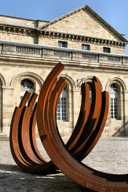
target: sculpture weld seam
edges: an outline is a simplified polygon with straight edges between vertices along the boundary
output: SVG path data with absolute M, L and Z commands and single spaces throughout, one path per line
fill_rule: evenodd
M 36 102 L 37 94 L 33 93 L 30 100 L 29 101 L 30 93 L 31 92 L 26 92 L 20 103 L 19 107 L 15 108 L 11 124 L 10 135 L 10 146 L 13 158 L 19 167 L 24 171 L 31 173 L 55 173 L 59 170 L 61 171 L 70 178 L 81 185 L 94 191 L 109 192 L 128 192 L 128 175 L 120 175 L 108 174 L 100 172 L 88 167 L 80 161 L 87 156 L 96 144 L 100 137 L 106 122 L 108 112 L 109 104 L 109 97 L 106 91 L 102 92 L 101 83 L 97 77 L 93 77 L 91 83 L 83 83 L 81 87 L 82 97 L 81 106 L 79 116 L 76 125 L 72 134 L 66 144 L 64 144 L 59 134 L 57 126 L 56 114 L 58 101 L 61 94 L 66 84 L 63 78 L 58 78 L 58 76 L 65 67 L 59 62 L 53 69 L 48 76 L 42 86 L 37 103 Z M 36 141 L 36 136 L 35 132 L 36 122 L 37 124 L 38 130 L 42 143 L 44 146 L 46 151 L 51 159 L 51 161 L 46 161 L 40 153 L 37 146 Z M 92 94 L 92 101 L 90 104 L 89 93 L 89 86 L 91 86 Z M 28 100 L 29 100 L 28 107 L 26 104 Z

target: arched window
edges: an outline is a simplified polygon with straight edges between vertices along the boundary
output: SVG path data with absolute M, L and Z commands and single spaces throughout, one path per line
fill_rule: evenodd
M 89 93 L 90 103 L 92 103 L 92 90 L 91 83 L 89 83 Z
M 32 81 L 28 79 L 25 79 L 21 81 L 21 100 L 24 95 L 26 91 L 30 91 L 32 94 L 34 91 L 34 85 Z
M 119 116 L 120 112 L 119 114 L 120 107 L 119 94 L 120 90 L 119 92 L 119 86 L 118 88 L 117 84 L 113 83 L 112 85 L 111 83 L 110 90 L 110 98 L 111 112 L 111 119 L 119 119 Z
M 68 90 L 67 86 L 66 86 L 63 91 L 60 97 L 57 108 L 57 120 L 62 121 L 68 121 Z

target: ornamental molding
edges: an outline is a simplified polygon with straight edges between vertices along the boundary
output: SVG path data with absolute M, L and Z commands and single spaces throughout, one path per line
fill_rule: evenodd
M 36 28 L 23 27 L 22 25 L 22 27 L 20 26 L 13 25 L 5 24 L 0 23 L 0 31 L 5 32 L 5 31 L 11 33 L 18 33 L 31 35 L 36 34 L 36 30 L 37 32 Z
M 56 38 L 64 40 L 70 40 L 77 41 L 85 43 L 101 44 L 108 46 L 109 45 L 117 46 L 121 46 L 125 47 L 127 43 L 125 42 L 116 41 L 112 40 L 105 39 L 93 37 L 85 36 L 74 34 L 65 33 L 50 31 L 41 31 L 40 29 L 40 35 L 44 36 L 45 37 L 49 37 Z
M 25 35 L 32 36 L 36 35 L 40 37 L 42 36 L 45 37 L 49 37 L 64 40 L 64 41 L 67 40 L 75 41 L 84 43 L 88 43 L 99 44 L 109 46 L 120 46 L 125 47 L 128 42 L 117 41 L 105 39 L 93 37 L 85 36 L 74 34 L 64 33 L 60 32 L 50 31 L 43 30 L 39 28 L 34 28 L 24 27 L 13 25 L 4 24 L 0 23 L 0 30 L 1 32 L 5 32 L 5 31 L 9 33 L 19 33 Z
M 127 42 L 127 40 L 117 31 L 102 18 L 93 10 L 87 5 L 84 6 L 79 8 L 60 17 L 51 21 L 50 22 L 45 24 L 42 26 L 42 30 L 47 28 L 49 26 L 61 20 L 65 19 L 65 18 L 70 16 L 82 10 L 86 11 L 92 16 L 93 16 L 94 19 L 98 21 L 103 25 L 107 28 L 105 29 L 110 29 L 108 30 L 114 34 L 114 35 L 120 39 L 120 41 L 125 42 Z

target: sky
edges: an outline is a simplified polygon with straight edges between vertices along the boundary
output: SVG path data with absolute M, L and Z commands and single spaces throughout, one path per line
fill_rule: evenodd
M 50 21 L 55 19 L 80 7 L 87 5 L 91 8 L 97 13 L 107 22 L 121 34 L 125 34 L 125 38 L 128 39 L 128 0 L 76 0 L 26 0 L 0 0 L 0 15 L 5 15 L 24 18 L 37 20 L 41 20 Z M 128 55 L 128 45 L 127 48 L 126 54 Z

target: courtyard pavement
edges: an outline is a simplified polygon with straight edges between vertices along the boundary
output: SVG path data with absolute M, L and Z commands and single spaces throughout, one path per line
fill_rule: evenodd
M 14 161 L 11 155 L 8 141 L 0 141 L 0 192 L 87 192 L 90 190 L 85 189 L 61 173 L 57 174 L 53 174 L 45 176 L 43 175 L 34 175 L 22 172 L 17 166 Z M 128 173 L 128 138 L 126 137 L 112 137 L 110 138 L 101 138 L 95 147 L 89 155 L 85 158 L 83 162 L 87 165 L 98 170 L 103 171 L 108 173 L 112 173 L 123 174 Z M 38 145 L 43 154 L 44 150 L 40 142 L 37 138 Z M 47 156 L 45 153 L 45 157 Z

